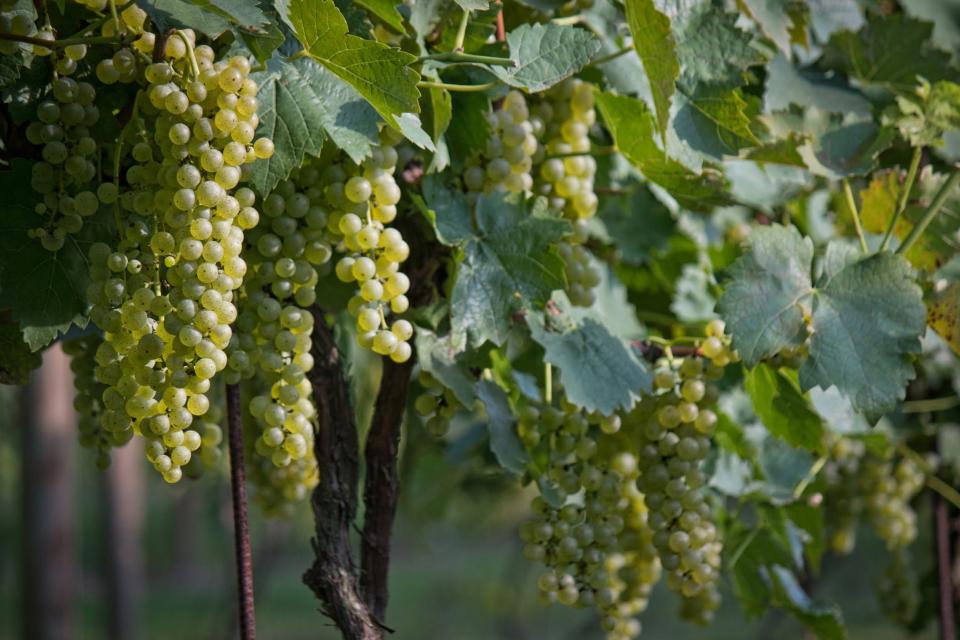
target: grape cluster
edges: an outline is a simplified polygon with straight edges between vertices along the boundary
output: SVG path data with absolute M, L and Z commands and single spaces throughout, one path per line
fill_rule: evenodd
M 398 229 L 388 226 L 396 218 L 401 192 L 393 176 L 398 157 L 393 145 L 399 141 L 391 129 L 381 131 L 381 144 L 358 166 L 344 159 L 327 167 L 323 174 L 323 191 L 329 211 L 327 226 L 331 243 L 341 256 L 335 264 L 335 274 L 340 281 L 359 285 L 357 291 L 348 304 L 349 313 L 356 318 L 357 338 L 359 345 L 398 363 L 406 362 L 413 354 L 409 341 L 413 334 L 413 325 L 403 318 L 388 321 L 387 314 L 402 314 L 408 310 L 410 281 L 399 267 L 408 257 L 410 249 Z
M 90 128 L 98 121 L 100 114 L 95 102 L 96 90 L 92 84 L 67 77 L 60 77 L 51 83 L 51 97 L 44 100 L 37 106 L 36 119 L 26 127 L 26 136 L 29 142 L 40 147 L 42 159 L 32 165 L 31 186 L 42 198 L 35 208 L 35 212 L 43 221 L 42 225 L 30 230 L 29 236 L 39 238 L 43 247 L 50 251 L 57 251 L 64 245 L 67 236 L 81 231 L 85 219 L 95 214 L 100 206 L 100 198 L 93 184 L 97 171 L 97 142 L 91 135 Z M 103 196 L 109 200 L 110 192 L 104 191 Z
M 544 94 L 544 98 L 532 110 L 544 125 L 543 158 L 538 167 L 535 192 L 548 198 L 551 209 L 559 212 L 573 224 L 573 232 L 559 248 L 566 264 L 567 292 L 572 303 L 579 306 L 590 306 L 594 300 L 593 288 L 600 282 L 600 272 L 593 263 L 590 252 L 582 245 L 588 238 L 587 221 L 595 215 L 598 207 L 598 199 L 594 191 L 596 163 L 590 153 L 591 145 L 588 133 L 596 118 L 592 85 L 577 79 L 569 79 Z
M 463 174 L 464 185 L 471 192 L 502 192 L 526 194 L 530 193 L 534 184 L 532 173 L 535 155 L 539 152 L 538 136 L 542 134 L 543 124 L 539 118 L 531 118 L 527 103 L 522 93 L 515 90 L 508 93 L 499 108 L 487 113 L 486 118 L 491 131 L 483 153 L 470 161 Z
M 243 229 L 257 224 L 254 193 L 238 186 L 245 166 L 257 158 L 271 155 L 274 147 L 268 139 L 253 140 L 257 121 L 256 83 L 248 77 L 250 63 L 242 56 L 215 63 L 212 49 L 200 45 L 191 56 L 174 50 L 166 61 L 153 64 L 146 69 L 147 90 L 137 100 L 142 120 L 131 154 L 136 163 L 126 171 L 128 187 L 116 202 L 125 211 L 123 237 L 115 251 L 99 242 L 90 249 L 92 318 L 106 333 L 106 340 L 97 352 L 98 378 L 109 386 L 103 395 L 107 408 L 101 419 L 106 430 L 124 434 L 131 429 L 147 438 L 147 457 L 168 482 L 176 482 L 204 440 L 193 420 L 208 412 L 211 378 L 227 366 L 226 348 L 232 337 L 231 325 L 238 317 L 233 295 L 246 273 L 246 263 L 240 256 L 244 240 Z
M 465 408 L 452 391 L 445 387 L 432 375 L 428 372 L 421 370 L 418 376 L 418 382 L 426 390 L 415 399 L 414 407 L 419 416 L 425 419 L 425 426 L 429 434 L 437 438 L 442 438 L 448 432 L 451 418 Z
M 560 407 L 527 405 L 519 411 L 517 433 L 528 448 L 541 450 L 547 457 L 546 479 L 552 484 L 560 504 L 554 506 L 542 497 L 535 498 L 532 504 L 534 518 L 521 526 L 521 536 L 525 542 L 524 553 L 528 559 L 544 563 L 548 569 L 537 582 L 544 602 L 596 608 L 610 640 L 630 639 L 641 631 L 637 615 L 644 610 L 652 586 L 659 578 L 659 563 L 652 545 L 652 533 L 647 525 L 645 504 L 636 484 L 639 473 L 636 456 L 630 452 L 629 439 L 615 435 L 620 431 L 621 421 L 618 415 L 586 414 L 561 398 Z
M 907 627 L 914 621 L 920 602 L 916 581 L 913 575 L 913 569 L 915 565 L 906 548 L 901 547 L 893 550 L 890 561 L 875 588 L 878 602 L 882 611 L 892 621 L 902 626 Z
M 105 85 L 111 85 L 117 83 L 130 83 L 140 79 L 141 67 L 138 57 L 148 61 L 154 50 L 156 38 L 155 34 L 144 29 L 147 17 L 146 12 L 135 4 L 132 4 L 119 13 L 119 21 L 107 20 L 101 28 L 101 35 L 106 37 L 121 36 L 128 38 L 136 36 L 130 47 L 120 47 L 114 54 L 99 61 L 95 69 L 96 78 Z M 180 35 L 175 34 L 167 41 L 165 53 L 168 58 L 181 58 L 183 55 L 173 55 L 186 47 Z M 102 11 L 104 3 L 100 0 L 76 0 L 95 10 Z M 180 34 L 191 42 L 192 47 L 195 43 L 195 36 L 193 30 L 183 30 Z
M 704 489 L 707 479 L 701 465 L 710 448 L 718 416 L 708 407 L 716 401 L 717 390 L 704 379 L 719 377 L 723 370 L 713 364 L 705 368 L 702 360 L 695 358 L 660 361 L 654 378 L 655 391 L 633 414 L 641 445 L 638 458 L 641 470 L 638 485 L 650 510 L 648 521 L 654 533 L 653 540 L 667 575 L 667 585 L 690 601 L 680 612 L 696 623 L 707 623 L 719 604 L 718 585 L 721 545 L 713 519 L 710 503 Z
M 75 393 L 73 405 L 77 413 L 80 446 L 97 450 L 96 464 L 100 469 L 106 468 L 110 463 L 110 448 L 125 444 L 132 435 L 132 431 L 118 436 L 103 429 L 100 418 L 104 408 L 102 397 L 105 386 L 95 379 L 96 353 L 103 339 L 98 333 L 63 342 L 63 350 L 71 359 L 70 367 L 73 374 Z

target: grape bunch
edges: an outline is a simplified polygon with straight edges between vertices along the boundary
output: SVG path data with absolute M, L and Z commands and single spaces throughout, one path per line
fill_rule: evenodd
M 199 46 L 189 52 L 171 51 L 168 60 L 150 65 L 145 72 L 148 88 L 137 100 L 141 118 L 131 154 L 136 163 L 126 171 L 127 187 L 115 202 L 126 222 L 116 251 L 99 242 L 90 249 L 92 318 L 105 332 L 105 342 L 97 352 L 98 378 L 109 387 L 103 394 L 107 409 L 101 419 L 106 430 L 124 434 L 131 429 L 147 438 L 147 457 L 168 482 L 177 482 L 204 439 L 193 423 L 210 409 L 208 394 L 213 376 L 227 366 L 226 352 L 238 312 L 232 300 L 246 273 L 246 263 L 240 256 L 244 240 L 243 229 L 257 224 L 253 192 L 239 186 L 245 165 L 273 153 L 273 143 L 263 138 L 253 141 L 257 122 L 257 84 L 248 77 L 250 62 L 240 56 L 216 62 L 211 48 Z
M 579 306 L 590 306 L 594 300 L 593 288 L 600 282 L 600 273 L 584 244 L 588 238 L 587 221 L 595 215 L 598 207 L 598 199 L 594 191 L 596 163 L 590 152 L 589 128 L 596 122 L 592 85 L 577 79 L 568 79 L 546 93 L 532 109 L 539 120 L 544 123 L 542 160 L 538 164 L 535 192 L 548 198 L 551 209 L 559 212 L 573 224 L 573 233 L 558 248 L 565 261 L 568 284 L 567 292 L 572 303 Z
M 911 500 L 921 491 L 925 483 L 925 474 L 916 462 L 908 458 L 902 458 L 898 460 L 885 460 L 875 456 L 865 456 L 862 462 L 858 480 L 864 496 L 867 515 L 878 534 L 890 550 L 905 548 L 916 538 L 917 532 L 916 514 L 910 505 Z
M 713 364 L 705 368 L 701 358 L 666 359 L 658 363 L 654 379 L 655 392 L 630 415 L 641 443 L 638 459 L 641 471 L 637 485 L 646 497 L 649 524 L 654 533 L 653 540 L 666 573 L 667 585 L 689 601 L 681 610 L 685 617 L 700 624 L 708 622 L 719 605 L 718 583 L 721 546 L 708 497 L 704 488 L 708 479 L 701 465 L 709 451 L 718 416 L 709 408 L 716 400 L 717 390 L 705 379 L 719 377 L 723 370 Z
M 31 187 L 41 198 L 34 209 L 43 222 L 28 234 L 39 239 L 44 248 L 53 252 L 58 251 L 64 244 L 68 235 L 78 233 L 83 227 L 84 221 L 99 210 L 100 202 L 94 183 L 97 173 L 98 145 L 89 128 L 96 124 L 100 116 L 99 110 L 95 103 L 96 91 L 92 84 L 67 77 L 59 77 L 51 83 L 51 97 L 40 102 L 36 110 L 36 119 L 26 127 L 26 137 L 29 142 L 40 147 L 42 160 L 32 164 Z M 109 200 L 109 193 L 103 193 Z
M 409 307 L 410 278 L 399 269 L 409 255 L 410 248 L 396 228 L 388 226 L 396 217 L 401 191 L 394 178 L 398 155 L 393 145 L 399 141 L 395 132 L 386 127 L 381 133 L 381 144 L 358 166 L 344 158 L 326 168 L 323 174 L 323 191 L 329 212 L 327 226 L 331 243 L 340 256 L 335 265 L 336 276 L 341 282 L 358 284 L 357 292 L 348 303 L 349 313 L 356 318 L 357 340 L 361 346 L 398 363 L 406 362 L 413 354 L 409 341 L 413 334 L 413 325 L 406 319 L 388 320 L 388 314 L 404 314 Z
M 822 473 L 828 497 L 825 501 L 825 521 L 827 525 L 829 546 L 836 553 L 843 555 L 848 554 L 854 549 L 859 518 L 863 510 L 863 501 L 859 488 L 859 482 L 857 476 L 866 449 L 863 442 L 852 438 L 840 437 L 828 433 L 826 447 L 828 459 Z
M 913 622 L 920 604 L 917 582 L 913 574 L 915 564 L 906 548 L 900 547 L 892 551 L 890 561 L 875 587 L 877 599 L 881 609 L 890 620 L 902 626 L 907 627 Z
M 483 153 L 469 161 L 463 175 L 463 182 L 469 192 L 500 192 L 530 194 L 534 184 L 532 173 L 535 156 L 539 150 L 538 136 L 543 133 L 543 122 L 538 118 L 531 118 L 527 103 L 522 93 L 515 90 L 508 93 L 499 107 L 485 114 L 491 132 Z
M 428 372 L 421 370 L 418 376 L 418 382 L 426 390 L 415 399 L 414 408 L 418 415 L 425 419 L 425 427 L 430 435 L 437 438 L 443 437 L 448 432 L 451 418 L 465 408 L 452 391 L 445 387 L 432 375 Z
M 73 405 L 77 413 L 78 426 L 80 434 L 79 441 L 81 446 L 96 450 L 97 454 L 96 463 L 99 468 L 106 468 L 110 463 L 110 449 L 125 444 L 133 432 L 127 432 L 119 437 L 103 429 L 100 418 L 104 408 L 102 397 L 105 386 L 95 379 L 96 353 L 104 338 L 98 334 L 91 334 L 83 337 L 63 342 L 63 350 L 71 359 L 70 367 L 73 374 L 75 393 Z
M 139 80 L 142 69 L 142 60 L 150 61 L 156 42 L 156 35 L 144 29 L 148 14 L 134 3 L 119 12 L 118 21 L 108 20 L 101 26 L 101 35 L 105 37 L 121 36 L 126 39 L 134 38 L 130 47 L 122 46 L 111 56 L 104 58 L 97 63 L 95 73 L 98 80 L 104 84 L 129 83 Z M 169 58 L 182 58 L 184 55 L 173 55 L 185 50 L 186 45 L 183 38 L 190 41 L 191 46 L 195 45 L 195 33 L 188 29 L 176 33 L 166 41 L 164 54 Z M 96 11 L 103 11 L 105 3 L 101 0 L 76 0 Z
M 630 451 L 629 439 L 617 435 L 622 424 L 618 415 L 586 414 L 562 398 L 559 407 L 526 405 L 518 413 L 518 434 L 525 445 L 547 455 L 546 478 L 554 488 L 560 506 L 553 505 L 541 496 L 532 502 L 533 519 L 521 527 L 525 557 L 546 564 L 547 570 L 538 581 L 541 597 L 545 602 L 597 609 L 610 640 L 630 639 L 641 631 L 637 615 L 644 610 L 652 586 L 659 578 L 659 562 L 652 546 L 652 533 L 647 524 L 644 502 L 636 484 L 639 473 L 636 456 Z

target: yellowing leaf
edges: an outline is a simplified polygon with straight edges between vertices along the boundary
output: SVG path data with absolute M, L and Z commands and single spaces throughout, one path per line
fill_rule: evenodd
M 953 283 L 933 299 L 927 303 L 927 324 L 947 342 L 956 353 L 960 354 L 960 283 Z

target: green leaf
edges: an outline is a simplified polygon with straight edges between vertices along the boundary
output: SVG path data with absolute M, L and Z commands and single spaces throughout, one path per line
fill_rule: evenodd
M 932 25 L 899 12 L 888 15 L 872 16 L 867 25 L 858 33 L 843 31 L 833 34 L 824 52 L 824 60 L 827 66 L 864 82 L 880 84 L 897 90 L 908 91 L 918 83 L 918 75 L 931 82 L 948 79 L 952 72 L 946 61 L 946 54 L 934 48 L 931 44 Z
M 789 56 L 791 52 L 791 32 L 794 26 L 793 19 L 790 14 L 790 8 L 793 3 L 789 0 L 738 0 L 738 2 L 757 23 L 765 35 L 773 41 L 779 49 Z
M 738 89 L 730 90 L 705 88 L 688 95 L 681 92 L 678 96 L 678 110 L 672 124 L 679 137 L 697 151 L 718 161 L 725 156 L 736 156 L 741 149 L 760 144 L 754 130 L 759 109 L 759 100 L 745 95 Z
M 395 31 L 402 34 L 405 33 L 405 29 L 402 16 L 397 9 L 398 2 L 391 0 L 356 0 L 357 4 L 365 8 Z
M 474 234 L 471 208 L 467 200 L 466 195 L 461 192 L 450 189 L 444 185 L 442 178 L 436 174 L 432 174 L 425 177 L 422 183 L 422 194 L 427 208 L 424 212 L 431 221 L 437 233 L 438 241 L 448 246 L 454 246 L 470 239 Z
M 514 67 L 491 67 L 491 71 L 504 82 L 514 87 L 523 88 L 534 93 L 545 90 L 579 71 L 594 55 L 600 47 L 599 40 L 587 30 L 569 26 L 550 24 L 524 24 L 506 35 L 511 59 L 517 63 Z
M 13 323 L 0 324 L 0 384 L 13 385 L 23 385 L 29 382 L 32 371 L 41 365 L 41 354 L 31 351 L 30 347 L 24 342 L 23 336 L 17 324 Z
M 932 42 L 943 51 L 956 52 L 960 47 L 960 25 L 956 20 L 960 6 L 959 0 L 900 0 L 900 5 L 910 16 L 924 20 L 933 24 Z
M 754 411 L 768 430 L 774 435 L 792 445 L 814 451 L 820 450 L 822 446 L 823 427 L 820 418 L 811 408 L 794 383 L 783 373 L 764 363 L 760 363 L 753 369 L 745 372 L 744 381 L 745 390 L 752 400 Z
M 476 385 L 478 399 L 483 402 L 488 419 L 487 424 L 490 440 L 490 448 L 502 467 L 517 474 L 523 473 L 527 468 L 530 462 L 529 456 L 516 433 L 515 423 L 506 393 L 494 383 L 488 380 L 482 380 Z
M 282 30 L 275 23 L 271 22 L 259 28 L 234 27 L 235 32 L 239 36 L 258 62 L 265 63 L 272 57 L 274 51 L 284 44 L 285 36 Z
M 33 351 L 50 343 L 73 324 L 84 327 L 87 323 L 85 293 L 89 280 L 86 253 L 92 243 L 102 240 L 115 242 L 111 209 L 105 208 L 86 220 L 81 232 L 67 236 L 64 246 L 55 253 L 43 249 L 39 241 L 28 237 L 27 231 L 38 226 L 41 220 L 34 211 L 36 194 L 25 186 L 30 182 L 30 171 L 28 162 L 16 160 L 13 164 L 13 170 L 0 172 L 0 193 L 5 193 L 4 214 L 0 220 L 0 308 L 12 309 L 15 319 L 19 321 L 25 340 Z
M 501 194 L 481 195 L 476 204 L 476 226 L 474 235 L 460 244 L 464 259 L 457 266 L 451 297 L 451 324 L 454 335 L 467 336 L 471 345 L 479 345 L 488 340 L 499 346 L 506 339 L 512 316 L 516 311 L 543 306 L 550 297 L 551 292 L 564 286 L 564 262 L 549 246 L 570 229 L 565 221 L 528 211 L 525 205 L 504 198 Z
M 450 389 L 461 403 L 466 407 L 472 407 L 477 397 L 476 378 L 472 375 L 467 367 L 459 362 L 456 357 L 457 353 L 462 350 L 452 341 L 450 336 L 440 337 L 426 328 L 418 327 L 415 338 L 418 363 L 421 369 L 429 373 L 446 387 Z
M 653 116 L 643 102 L 633 98 L 607 93 L 597 93 L 597 105 L 619 151 L 643 173 L 644 177 L 667 190 L 682 207 L 695 211 L 705 211 L 730 203 L 723 181 L 712 174 L 697 175 L 666 155 L 657 145 L 655 138 L 656 126 Z
M 625 5 L 627 21 L 634 43 L 634 48 L 641 60 L 650 85 L 656 116 L 659 134 L 665 135 L 670 116 L 670 102 L 680 70 L 670 19 L 657 10 L 652 0 L 626 0 Z
M 217 38 L 231 28 L 231 21 L 232 17 L 211 3 L 191 2 L 187 0 L 141 0 L 137 4 L 146 11 L 155 27 L 155 31 L 162 33 L 175 28 L 191 28 L 212 38 Z M 258 27 L 267 21 L 261 10 L 260 15 L 264 20 L 252 24 Z
M 417 112 L 419 108 L 418 73 L 408 66 L 416 60 L 415 56 L 387 45 L 348 34 L 347 22 L 331 0 L 277 0 L 278 11 L 303 44 L 305 53 L 319 62 L 356 89 L 381 115 L 391 125 L 396 126 L 395 116 L 408 112 Z
M 619 250 L 624 260 L 632 264 L 643 264 L 652 259 L 655 251 L 665 249 L 676 228 L 676 221 L 671 213 L 650 191 L 646 186 L 637 184 L 634 189 L 627 194 L 612 196 L 602 199 L 598 216 L 602 220 L 611 243 L 615 239 Z
M 684 91 L 692 92 L 703 84 L 719 89 L 733 89 L 745 83 L 745 71 L 750 67 L 763 62 L 763 56 L 757 48 L 752 46 L 753 36 L 737 27 L 738 14 L 726 12 L 718 4 L 710 2 L 689 2 L 685 0 L 660 0 L 663 10 L 670 17 L 675 36 L 682 72 L 679 82 Z
M 820 640 L 844 640 L 847 636 L 847 632 L 843 622 L 843 617 L 838 605 L 826 605 L 813 601 L 798 582 L 792 571 L 783 566 L 778 565 L 771 568 L 775 604 L 785 609 L 815 633 Z
M 851 399 L 853 406 L 873 421 L 896 407 L 896 401 L 905 398 L 905 384 L 916 375 L 909 356 L 920 351 L 920 337 L 926 326 L 926 310 L 912 269 L 903 257 L 885 253 L 866 257 L 848 266 L 817 289 L 811 319 L 813 328 L 809 357 L 800 369 L 800 384 L 805 391 L 816 385 L 825 389 L 834 385 Z
M 805 342 L 807 334 L 801 302 L 810 295 L 811 285 L 810 269 L 813 256 L 813 244 L 809 239 L 803 238 L 795 228 L 774 225 L 769 227 L 756 227 L 752 233 L 750 250 L 735 262 L 729 270 L 731 279 L 719 301 L 719 311 L 726 322 L 733 339 L 733 345 L 747 366 L 754 367 L 761 360 L 771 356 L 785 348 L 801 346 Z
M 575 324 L 549 321 L 530 313 L 528 323 L 533 339 L 545 348 L 544 360 L 560 369 L 564 391 L 568 400 L 578 406 L 608 415 L 619 409 L 630 409 L 641 392 L 651 390 L 652 375 L 620 338 L 613 336 L 598 320 L 588 317 Z
M 414 113 L 407 112 L 400 115 L 395 118 L 396 127 L 404 136 L 408 140 L 417 146 L 428 151 L 432 152 L 436 150 L 434 143 L 431 137 L 423 128 L 419 116 Z
M 875 167 L 878 154 L 888 148 L 892 143 L 895 136 L 892 129 L 879 126 L 872 122 L 859 122 L 832 128 L 817 138 L 809 145 L 801 148 L 800 152 L 811 172 L 818 175 L 833 179 L 865 174 L 871 172 Z
M 792 104 L 804 107 L 814 107 L 827 112 L 857 115 L 863 117 L 871 117 L 871 106 L 868 100 L 845 83 L 810 69 L 798 69 L 782 55 L 778 55 L 768 63 L 764 93 L 764 109 L 767 113 L 788 109 Z

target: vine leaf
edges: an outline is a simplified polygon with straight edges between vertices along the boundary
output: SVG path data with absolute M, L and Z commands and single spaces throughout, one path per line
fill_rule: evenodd
M 902 257 L 887 253 L 868 256 L 847 266 L 817 290 L 811 320 L 813 328 L 809 356 L 800 369 L 801 387 L 806 390 L 816 386 L 826 389 L 833 385 L 850 398 L 854 407 L 874 422 L 884 413 L 893 409 L 897 401 L 905 398 L 905 384 L 916 375 L 908 354 L 920 352 L 920 337 L 926 325 L 926 313 L 920 288 L 915 282 L 913 270 Z
M 745 373 L 744 380 L 745 390 L 752 400 L 754 411 L 768 430 L 775 436 L 794 446 L 817 452 L 822 446 L 823 426 L 820 418 L 809 405 L 794 382 L 788 375 L 764 363 L 760 364 Z
M 513 312 L 545 305 L 552 291 L 564 287 L 564 264 L 561 258 L 551 250 L 550 245 L 568 231 L 569 227 L 565 221 L 544 215 L 544 207 L 537 206 L 531 211 L 523 204 L 498 194 L 480 196 L 476 205 L 476 226 L 471 237 L 459 244 L 463 259 L 457 266 L 451 298 L 451 325 L 454 336 L 467 336 L 470 345 L 479 345 L 488 340 L 499 346 L 507 337 Z
M 105 208 L 86 220 L 80 233 L 68 235 L 64 246 L 57 252 L 46 251 L 38 240 L 27 237 L 28 230 L 38 226 L 41 220 L 34 211 L 34 191 L 23 187 L 30 182 L 29 162 L 14 160 L 12 171 L 0 172 L 0 192 L 5 193 L 4 214 L 0 223 L 0 309 L 11 309 L 15 319 L 19 321 L 25 340 L 33 351 L 44 347 L 75 324 L 82 327 L 87 324 L 85 293 L 89 280 L 86 253 L 92 243 L 110 238 L 114 233 L 110 208 Z
M 515 423 L 506 393 L 492 381 L 482 379 L 476 386 L 477 398 L 483 402 L 487 416 L 487 427 L 490 439 L 490 449 L 494 454 L 500 466 L 516 474 L 521 474 L 526 470 L 530 463 L 529 455 L 516 434 Z
M 0 325 L 0 384 L 13 385 L 22 385 L 29 382 L 32 371 L 41 365 L 41 354 L 33 351 L 24 341 L 23 335 L 16 323 L 5 323 Z
M 764 88 L 764 108 L 767 113 L 787 109 L 792 105 L 804 107 L 814 107 L 830 113 L 852 114 L 858 117 L 869 117 L 871 113 L 871 105 L 863 96 L 839 80 L 809 69 L 799 69 L 792 64 L 782 55 L 778 55 L 767 64 L 767 78 Z
M 384 44 L 349 34 L 347 22 L 332 0 L 277 0 L 277 7 L 281 16 L 304 46 L 304 52 L 354 87 L 391 126 L 396 126 L 395 115 L 419 111 L 418 73 L 408 66 L 416 60 L 415 56 Z
M 538 315 L 529 314 L 528 323 L 533 339 L 545 348 L 544 360 L 560 369 L 565 394 L 569 401 L 590 411 L 599 411 L 604 414 L 610 414 L 619 409 L 631 409 L 639 393 L 650 391 L 652 379 L 650 372 L 633 354 L 624 342 L 612 334 L 603 324 L 591 317 L 584 317 L 574 324 L 565 314 L 548 322 Z
M 773 591 L 774 603 L 786 610 L 812 630 L 820 640 L 845 640 L 847 636 L 840 608 L 834 604 L 827 605 L 813 601 L 798 582 L 793 572 L 784 566 L 776 565 L 771 568 L 774 586 Z
M 790 56 L 792 39 L 791 33 L 796 29 L 794 17 L 790 15 L 790 8 L 791 2 L 787 0 L 738 0 L 738 4 L 754 19 L 766 36 L 770 38 L 785 55 Z
M 800 369 L 800 388 L 805 391 L 817 386 L 825 390 L 834 386 L 851 400 L 853 407 L 875 422 L 883 413 L 892 410 L 905 393 L 905 384 L 915 376 L 910 355 L 920 351 L 919 337 L 925 328 L 926 311 L 910 265 L 901 257 L 887 253 L 861 257 L 834 247 L 828 248 L 825 272 L 814 289 L 812 278 L 813 243 L 791 227 L 774 226 L 755 230 L 750 249 L 730 267 L 731 279 L 718 305 L 733 337 L 733 344 L 749 368 L 785 348 L 796 348 L 806 344 L 809 332 L 809 356 Z
M 450 389 L 461 403 L 467 407 L 472 407 L 477 397 L 476 379 L 464 365 L 457 361 L 456 355 L 460 350 L 452 341 L 450 336 L 437 336 L 434 332 L 422 327 L 418 327 L 415 339 L 417 351 L 417 358 L 421 369 L 431 374 L 446 387 Z
M 445 186 L 441 177 L 436 174 L 430 174 L 423 179 L 422 190 L 424 205 L 420 208 L 434 227 L 439 241 L 448 246 L 454 246 L 471 238 L 474 233 L 471 208 L 465 195 L 461 192 L 450 189 Z M 413 194 L 415 203 L 419 204 L 416 194 Z
M 214 39 L 219 37 L 234 25 L 256 32 L 266 33 L 270 20 L 260 7 L 257 0 L 163 0 L 141 0 L 137 3 L 147 12 L 158 32 L 165 32 L 172 28 L 191 28 Z
M 369 11 L 395 31 L 402 34 L 405 33 L 405 27 L 403 21 L 403 17 L 397 9 L 398 2 L 391 0 L 357 0 L 357 4 L 362 6 Z
M 678 110 L 672 124 L 679 137 L 697 151 L 715 160 L 720 160 L 725 156 L 736 156 L 741 149 L 758 145 L 759 140 L 754 130 L 760 104 L 758 99 L 744 95 L 739 89 L 730 90 L 703 88 L 692 94 L 679 93 L 677 102 Z
M 607 93 L 597 93 L 597 105 L 619 151 L 642 172 L 648 180 L 666 189 L 682 207 L 695 211 L 708 211 L 717 206 L 722 206 L 730 203 L 723 180 L 711 174 L 697 175 L 675 160 L 669 157 L 657 145 L 655 137 L 656 125 L 653 115 L 643 102 L 634 98 Z
M 491 71 L 504 82 L 514 87 L 523 88 L 534 93 L 545 90 L 579 71 L 594 55 L 600 48 L 600 41 L 589 31 L 573 27 L 550 24 L 525 24 L 506 34 L 510 57 L 517 65 L 513 67 L 489 67 Z
M 655 110 L 658 129 L 661 136 L 665 136 L 669 119 L 671 98 L 675 90 L 675 84 L 680 72 L 680 67 L 670 19 L 654 7 L 654 0 L 626 0 L 625 4 L 627 21 L 634 43 L 634 48 L 640 58 L 649 81 Z
M 845 30 L 833 34 L 824 52 L 824 61 L 828 67 L 841 71 L 856 79 L 866 82 L 886 85 L 895 90 L 909 91 L 917 84 L 919 76 L 930 82 L 947 79 L 952 73 L 947 61 L 950 55 L 931 46 L 932 24 L 899 13 L 886 16 L 872 17 L 866 26 L 857 33 Z
M 807 335 L 803 308 L 800 303 L 808 296 L 812 285 L 810 271 L 813 255 L 813 244 L 793 227 L 774 226 L 758 227 L 753 231 L 750 250 L 735 262 L 728 271 L 731 279 L 719 301 L 719 310 L 727 324 L 735 348 L 746 365 L 752 368 L 762 360 L 784 349 L 798 347 L 805 342 Z
M 947 288 L 937 294 L 928 304 L 927 319 L 928 325 L 944 339 L 956 353 L 960 354 L 960 283 L 951 283 Z

